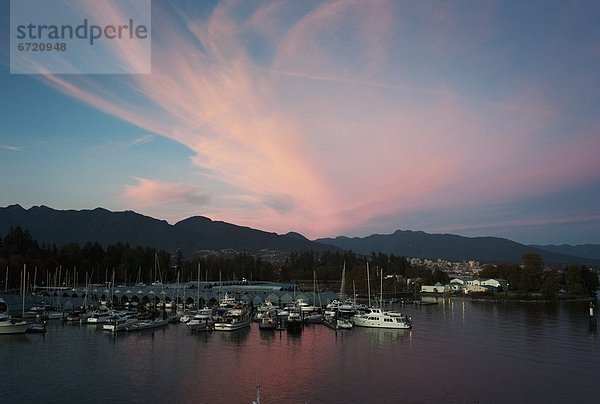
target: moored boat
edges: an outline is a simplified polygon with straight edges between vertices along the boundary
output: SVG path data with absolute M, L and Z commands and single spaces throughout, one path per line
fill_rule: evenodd
M 288 316 L 286 323 L 286 328 L 287 332 L 292 333 L 300 333 L 302 330 L 303 326 L 301 313 L 297 311 L 291 311 Z
M 304 314 L 303 321 L 304 323 L 309 324 L 319 324 L 323 322 L 324 316 L 320 311 L 315 311 Z
M 276 330 L 278 323 L 277 311 L 273 309 L 273 310 L 263 313 L 258 322 L 260 330 Z
M 110 320 L 115 313 L 114 311 L 109 309 L 105 306 L 101 306 L 101 307 L 91 313 L 91 315 L 86 318 L 84 317 L 87 324 L 97 325 L 104 324 L 110 321 Z
M 45 333 L 46 331 L 46 324 L 45 320 L 40 322 L 30 323 L 26 331 L 28 333 Z
M 138 320 L 135 316 L 119 314 L 115 314 L 115 315 L 111 317 L 110 321 L 102 325 L 103 330 L 111 331 L 112 332 L 125 331 L 128 327 L 132 326 L 138 322 Z
M 410 329 L 412 326 L 410 318 L 399 312 L 385 311 L 379 308 L 370 308 L 365 313 L 356 315 L 353 318 L 354 325 L 361 327 L 380 328 L 403 329 Z
M 21 334 L 26 332 L 29 327 L 29 323 L 25 321 L 21 321 L 13 319 L 10 317 L 7 304 L 1 297 L 0 299 L 0 334 Z
M 169 325 L 168 319 L 158 319 L 154 320 L 148 319 L 143 319 L 145 320 L 140 320 L 135 323 L 131 325 L 126 327 L 126 331 L 139 331 L 153 329 L 161 328 Z
M 215 322 L 212 315 L 212 308 L 205 308 L 198 310 L 198 313 L 192 317 L 192 319 L 187 322 L 187 324 L 191 331 L 209 331 L 213 329 Z
M 215 321 L 214 330 L 219 331 L 235 331 L 249 326 L 252 320 L 252 314 L 250 309 L 246 303 L 235 300 L 231 298 L 226 294 L 220 305 L 222 314 Z

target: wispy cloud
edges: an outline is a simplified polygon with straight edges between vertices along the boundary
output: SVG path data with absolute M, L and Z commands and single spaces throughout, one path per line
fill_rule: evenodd
M 161 182 L 150 179 L 135 177 L 136 184 L 125 186 L 124 195 L 133 206 L 140 208 L 165 204 L 182 203 L 194 206 L 201 207 L 208 204 L 210 200 L 210 196 L 202 192 L 198 186 L 180 183 L 171 183 Z
M 0 145 L 0 148 L 16 152 L 20 152 L 24 151 L 25 148 L 23 146 L 15 145 Z

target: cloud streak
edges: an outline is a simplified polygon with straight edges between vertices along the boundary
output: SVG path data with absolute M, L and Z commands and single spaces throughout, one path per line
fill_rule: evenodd
M 20 152 L 24 151 L 24 147 L 23 146 L 15 145 L 0 145 L 0 148 L 16 152 Z
M 210 200 L 210 196 L 200 191 L 199 187 L 188 184 L 178 183 L 169 183 L 161 182 L 150 179 L 135 177 L 136 184 L 132 185 L 126 185 L 124 194 L 128 199 L 130 204 L 137 208 L 143 208 L 150 206 L 179 203 L 188 204 L 195 206 L 203 206 L 208 204 Z

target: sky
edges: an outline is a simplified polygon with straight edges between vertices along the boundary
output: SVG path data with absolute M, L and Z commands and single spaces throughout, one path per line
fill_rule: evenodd
M 57 209 L 90 209 L 131 210 L 173 223 L 196 214 L 276 233 L 299 232 L 310 238 L 387 234 L 399 229 L 476 236 L 498 236 L 529 244 L 600 244 L 600 30 L 598 1 L 238 1 L 152 1 L 152 74 L 9 74 L 9 1 L 1 2 L 0 95 L 0 205 L 45 205 Z M 119 9 L 98 7 L 95 12 L 119 16 Z M 140 63 L 123 51 L 123 63 Z

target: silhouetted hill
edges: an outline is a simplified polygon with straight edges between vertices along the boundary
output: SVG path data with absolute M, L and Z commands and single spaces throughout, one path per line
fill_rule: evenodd
M 265 249 L 279 251 L 323 251 L 329 249 L 338 249 L 313 242 L 296 233 L 281 235 L 219 221 L 213 221 L 205 217 L 195 216 L 181 221 L 175 224 L 174 228 L 185 232 L 194 238 L 197 249 L 211 249 L 215 250 L 228 249 L 234 249 L 238 251 L 244 251 L 253 252 Z
M 600 245 L 594 244 L 574 245 L 576 246 L 564 244 L 562 245 L 532 245 L 532 247 L 539 248 L 537 249 L 563 254 L 565 254 L 582 257 L 595 260 L 600 260 Z
M 338 248 L 313 242 L 296 233 L 280 235 L 235 225 L 198 216 L 189 218 L 172 225 L 163 220 L 159 220 L 130 211 L 122 212 L 113 212 L 100 208 L 89 210 L 57 210 L 43 206 L 25 209 L 18 205 L 13 205 L 0 209 L 0 235 L 5 235 L 11 227 L 19 226 L 29 231 L 39 243 L 62 245 L 73 241 L 82 245 L 89 241 L 98 242 L 103 245 L 114 244 L 118 242 L 128 243 L 133 246 L 147 246 L 173 251 L 181 249 L 188 258 L 200 251 L 207 250 L 238 252 L 244 251 L 253 255 L 263 250 L 284 253 L 293 251 L 297 252 L 310 250 L 321 251 Z
M 315 241 L 336 246 L 345 250 L 350 250 L 362 254 L 369 254 L 373 252 L 380 252 L 402 256 L 435 259 L 439 258 L 454 261 L 470 260 L 471 259 L 486 262 L 520 262 L 524 253 L 531 252 L 539 253 L 546 263 L 563 264 L 570 264 L 597 263 L 597 260 L 557 253 L 517 243 L 507 239 L 492 237 L 466 237 L 448 234 L 431 234 L 420 231 L 404 231 L 398 230 L 392 234 L 386 235 L 376 234 L 361 238 L 356 237 L 352 238 L 344 237 L 318 239 Z

